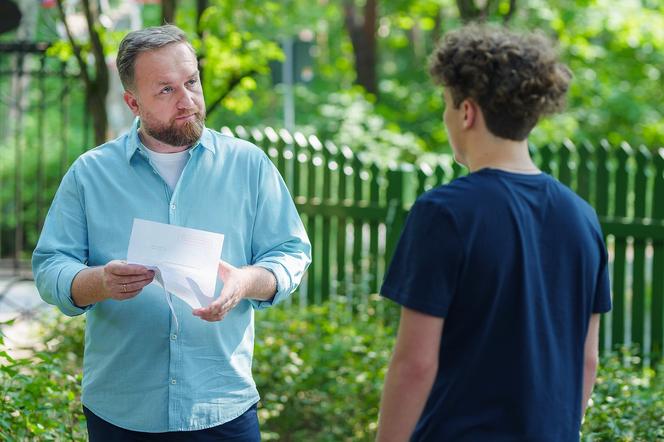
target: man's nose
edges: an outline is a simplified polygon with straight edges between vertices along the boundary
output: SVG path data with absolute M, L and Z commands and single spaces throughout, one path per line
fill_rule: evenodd
M 180 94 L 179 98 L 178 99 L 178 107 L 182 109 L 188 109 L 194 107 L 195 107 L 195 103 L 193 95 L 193 92 L 190 91 L 186 89 L 184 89 Z

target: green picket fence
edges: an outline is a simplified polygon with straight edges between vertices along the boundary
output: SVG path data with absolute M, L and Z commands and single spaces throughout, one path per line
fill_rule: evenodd
M 446 183 L 466 172 L 443 154 L 438 164 L 398 165 L 386 167 L 366 161 L 346 147 L 323 142 L 316 137 L 280 130 L 237 127 L 233 129 L 224 127 L 222 133 L 248 140 L 262 148 L 276 165 L 293 195 L 313 244 L 313 261 L 301 291 L 304 302 L 318 302 L 336 294 L 360 299 L 377 292 L 409 208 L 416 196 L 437 185 Z M 661 357 L 664 332 L 664 148 L 654 155 L 644 147 L 633 148 L 626 144 L 611 147 L 605 140 L 596 145 L 582 143 L 577 146 L 568 141 L 559 146 L 548 145 L 532 149 L 533 157 L 542 170 L 556 177 L 588 201 L 597 210 L 608 245 L 613 293 L 614 310 L 602 319 L 601 345 L 604 350 L 633 344 L 654 357 Z
M 335 295 L 341 295 L 359 302 L 378 290 L 410 206 L 418 194 L 465 174 L 465 170 L 454 163 L 449 156 L 441 155 L 436 164 L 398 165 L 385 166 L 370 162 L 347 147 L 321 141 L 316 137 L 281 130 L 235 127 L 221 129 L 224 133 L 251 141 L 263 149 L 279 169 L 295 200 L 313 244 L 313 262 L 296 299 L 300 303 L 316 303 Z M 604 141 L 597 144 L 566 142 L 559 146 L 548 145 L 531 149 L 535 160 L 543 170 L 560 179 L 593 205 L 598 212 L 607 242 L 610 257 L 614 310 L 603 319 L 601 342 L 604 349 L 625 345 L 636 345 L 646 354 L 662 357 L 664 331 L 664 147 L 654 152 L 642 147 L 634 148 L 625 143 L 613 147 Z M 45 213 L 64 169 L 74 157 L 65 151 L 59 158 L 50 158 L 60 165 L 60 174 L 50 171 L 45 182 L 38 157 L 20 167 L 0 167 L 0 266 L 11 266 L 15 272 L 25 269 Z M 13 158 L 5 152 L 3 162 Z M 39 191 L 42 181 L 49 185 Z M 27 149 L 21 155 L 35 154 Z

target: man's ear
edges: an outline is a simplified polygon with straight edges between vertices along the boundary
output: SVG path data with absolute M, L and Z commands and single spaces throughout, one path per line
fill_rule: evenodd
M 473 100 L 467 99 L 462 102 L 461 106 L 463 113 L 463 129 L 469 129 L 473 127 L 475 123 L 477 117 L 477 113 L 479 110 L 477 105 Z
M 123 97 L 125 102 L 129 108 L 135 116 L 139 116 L 139 107 L 137 99 L 131 91 L 125 90 Z

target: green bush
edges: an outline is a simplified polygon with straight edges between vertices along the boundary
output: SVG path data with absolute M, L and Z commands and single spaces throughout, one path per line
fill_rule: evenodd
M 373 296 L 367 303 L 356 306 L 340 300 L 307 307 L 283 306 L 256 313 L 256 343 L 253 372 L 262 398 L 259 409 L 263 440 L 300 441 L 357 441 L 372 440 L 375 434 L 380 396 L 398 322 L 398 306 Z M 82 441 L 86 439 L 85 423 L 80 404 L 80 390 L 84 319 L 59 316 L 54 321 L 46 321 L 40 350 L 27 357 L 11 357 L 0 333 L 0 440 L 13 441 L 35 440 Z M 582 441 L 664 441 L 664 362 L 655 370 L 641 367 L 639 358 L 629 351 L 602 357 L 597 381 L 582 429 Z
M 81 328 L 83 321 L 66 320 L 58 322 L 43 338 L 46 350 L 34 351 L 32 355 L 14 358 L 8 352 L 1 332 L 0 337 L 0 440 L 9 441 L 39 440 L 46 441 L 85 440 L 85 420 L 80 406 L 81 356 L 83 332 Z M 76 353 L 70 352 L 78 339 L 79 345 Z M 2 327 L 11 325 L 11 322 L 0 323 L 0 333 Z
M 642 368 L 640 358 L 632 354 L 627 350 L 623 350 L 622 354 L 613 354 L 602 358 L 591 402 L 588 408 L 582 428 L 583 441 L 664 441 L 664 361 L 660 361 L 657 371 L 650 368 Z
M 342 301 L 314 305 L 302 310 L 295 306 L 289 308 L 279 307 L 256 314 L 256 345 L 254 359 L 254 376 L 262 396 L 259 414 L 264 440 L 301 441 L 361 441 L 374 439 L 381 390 L 393 344 L 397 316 L 388 311 L 379 314 L 381 308 L 394 308 L 386 302 L 373 297 L 366 305 L 357 307 L 353 315 L 349 315 L 350 305 Z M 394 317 L 392 321 L 384 321 L 382 317 Z

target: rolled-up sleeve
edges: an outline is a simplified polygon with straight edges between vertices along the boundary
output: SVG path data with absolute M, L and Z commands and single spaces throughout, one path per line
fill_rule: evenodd
M 254 222 L 252 240 L 252 252 L 253 260 L 252 264 L 266 269 L 274 275 L 277 283 L 277 292 L 271 301 L 260 301 L 252 300 L 252 304 L 257 310 L 276 304 L 296 290 L 311 260 L 311 246 L 305 230 L 289 192 L 283 180 L 274 166 L 265 156 L 261 163 L 261 167 L 256 215 Z
M 36 285 L 43 300 L 48 303 L 56 306 L 65 314 L 69 316 L 75 316 L 83 313 L 92 306 L 81 308 L 75 305 L 71 296 L 71 285 L 76 275 L 82 270 L 87 268 L 88 248 L 86 220 L 83 200 L 79 189 L 74 164 L 63 178 L 46 218 L 37 246 L 32 257 L 32 267 Z

